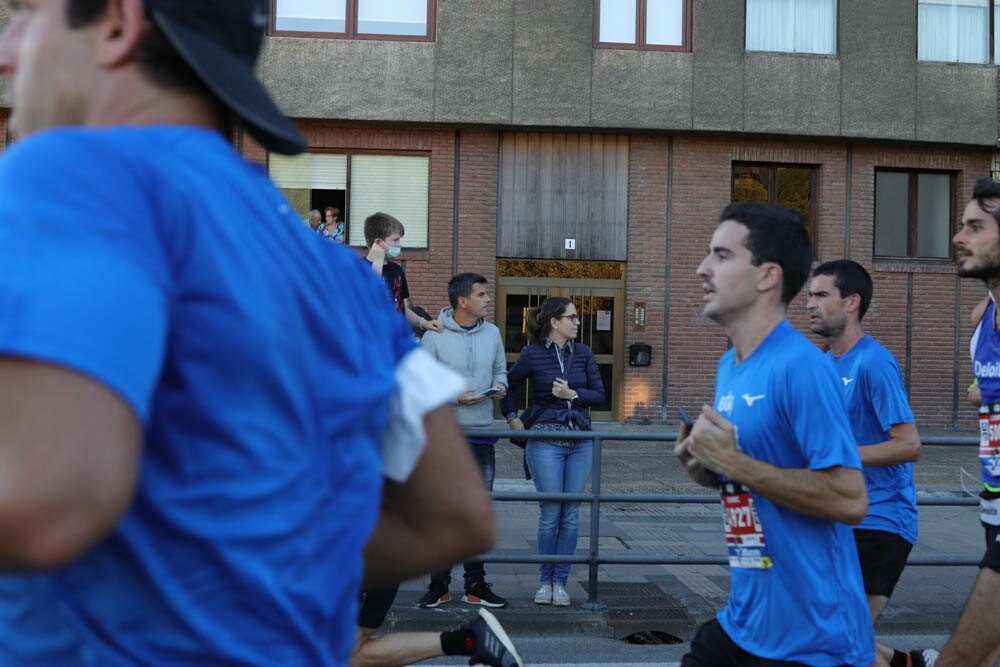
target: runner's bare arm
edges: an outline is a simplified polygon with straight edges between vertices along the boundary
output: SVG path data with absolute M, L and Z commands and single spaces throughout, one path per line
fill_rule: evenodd
M 141 425 L 129 406 L 101 383 L 63 367 L 10 357 L 0 357 L 0 570 L 52 569 L 68 564 L 112 529 L 129 505 L 136 483 L 141 447 Z
M 444 405 L 428 413 L 423 420 L 428 438 L 424 451 L 409 478 L 403 484 L 385 480 L 381 516 L 365 549 L 365 587 L 388 585 L 428 573 L 450 564 L 465 561 L 492 548 L 496 539 L 491 500 L 464 437 L 457 424 L 451 406 Z
M 876 444 L 861 446 L 858 449 L 863 466 L 883 466 L 918 461 L 921 455 L 921 444 L 919 435 L 915 424 L 901 423 L 892 426 L 889 430 L 890 440 Z
M 687 441 L 687 450 L 701 465 L 715 473 L 741 483 L 778 504 L 802 514 L 853 524 L 860 523 L 867 511 L 868 498 L 861 470 L 837 466 L 821 470 L 780 468 L 751 457 L 736 448 L 735 430 L 732 423 L 706 405 Z

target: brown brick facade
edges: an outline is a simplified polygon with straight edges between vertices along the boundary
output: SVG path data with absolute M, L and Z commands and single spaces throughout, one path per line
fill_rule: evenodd
M 873 261 L 874 173 L 880 167 L 947 170 L 956 174 L 955 219 L 959 217 L 975 179 L 989 172 L 990 153 L 979 150 L 938 150 L 807 141 L 648 135 L 629 137 L 628 258 L 625 275 L 625 346 L 638 341 L 654 347 L 650 367 L 626 367 L 620 405 L 623 420 L 676 423 L 675 404 L 695 409 L 712 398 L 715 364 L 728 345 L 723 331 L 700 315 L 701 289 L 695 271 L 705 253 L 720 210 L 730 201 L 732 162 L 737 161 L 817 165 L 816 209 L 817 261 L 849 256 L 872 270 L 876 296 L 865 320 L 866 329 L 895 354 L 909 383 L 912 407 L 922 428 L 974 427 L 973 409 L 965 403 L 965 389 L 972 380 L 967 348 L 972 327 L 967 314 L 983 293 L 981 284 L 958 280 L 950 262 Z M 496 283 L 499 132 L 489 130 L 347 127 L 318 123 L 301 126 L 314 150 L 420 151 L 431 155 L 429 250 L 404 254 L 413 300 L 433 313 L 446 304 L 445 283 L 456 271 L 478 271 Z M 789 318 L 797 328 L 808 332 L 803 294 L 790 305 Z M 635 301 L 646 302 L 646 328 L 640 333 L 631 326 Z M 260 148 L 245 139 L 242 150 L 250 159 L 261 161 Z

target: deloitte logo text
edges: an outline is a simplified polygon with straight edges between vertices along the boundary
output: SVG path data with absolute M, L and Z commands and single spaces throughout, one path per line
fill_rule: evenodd
M 1000 378 L 1000 362 L 996 362 L 982 363 L 978 361 L 974 361 L 974 373 L 977 378 Z

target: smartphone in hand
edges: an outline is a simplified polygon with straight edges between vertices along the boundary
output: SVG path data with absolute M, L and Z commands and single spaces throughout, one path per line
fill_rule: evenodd
M 489 397 L 493 396 L 502 392 L 500 389 L 495 387 L 491 387 L 475 395 L 474 397 L 484 396 Z
M 680 418 L 683 424 L 689 429 L 693 427 L 693 422 L 688 414 L 682 406 L 678 405 L 677 410 Z

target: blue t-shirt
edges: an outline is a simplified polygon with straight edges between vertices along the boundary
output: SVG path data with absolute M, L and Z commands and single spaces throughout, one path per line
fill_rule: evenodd
M 44 132 L 14 144 L 0 162 L 0 354 L 36 359 L 74 369 L 111 388 L 135 412 L 143 427 L 141 471 L 133 502 L 115 530 L 71 565 L 58 571 L 0 576 L 0 665 L 344 665 L 354 638 L 363 546 L 375 522 L 381 485 L 381 440 L 399 361 L 415 347 L 406 324 L 393 309 L 377 276 L 348 248 L 320 240 L 308 230 L 262 170 L 244 162 L 216 132 L 186 127 L 120 128 L 99 130 L 76 128 Z
M 772 564 L 768 569 L 731 568 L 732 585 L 728 603 L 717 616 L 729 636 L 744 650 L 765 658 L 803 663 L 816 667 L 847 665 L 867 666 L 875 661 L 873 629 L 865 596 L 852 529 L 846 524 L 796 513 L 752 492 Z M 821 470 L 837 466 L 860 468 L 860 461 L 847 420 L 842 394 L 831 361 L 785 320 L 774 329 L 747 359 L 736 365 L 733 348 L 719 360 L 714 408 L 736 425 L 739 448 L 749 456 L 782 468 Z
M 889 429 L 896 424 L 911 424 L 915 422 L 903 385 L 901 372 L 896 360 L 886 348 L 869 336 L 863 336 L 849 351 L 840 357 L 834 356 L 832 351 L 827 353 L 833 362 L 841 381 L 855 442 L 860 446 L 877 444 L 890 439 Z M 918 520 L 912 462 L 881 466 L 866 466 L 863 470 L 869 497 L 869 511 L 858 528 L 886 531 L 899 535 L 912 544 L 916 542 L 918 530 Z
M 981 392 L 981 404 L 986 405 L 1000 403 L 1000 332 L 993 327 L 996 304 L 991 298 L 970 342 L 973 364 L 973 370 Z M 984 483 L 993 490 L 1000 489 L 1000 475 L 992 474 L 987 466 L 993 462 L 981 456 L 981 476 Z

